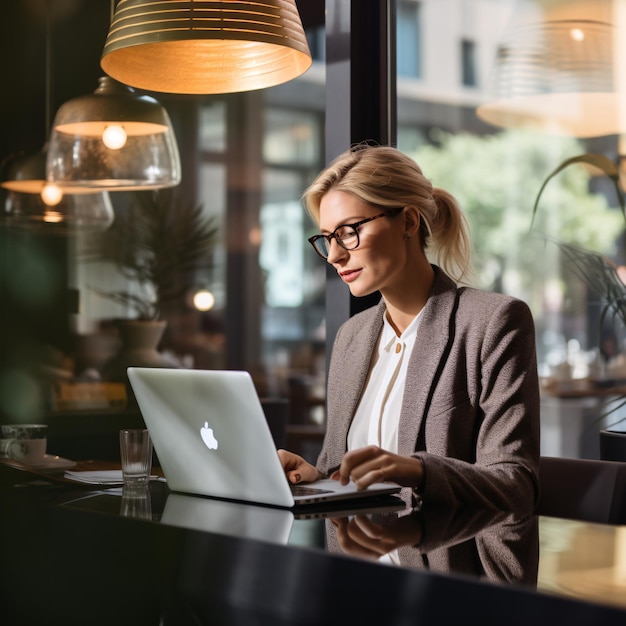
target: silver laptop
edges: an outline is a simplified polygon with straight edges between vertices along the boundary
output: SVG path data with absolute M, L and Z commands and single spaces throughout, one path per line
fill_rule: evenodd
M 169 487 L 172 491 L 289 508 L 399 493 L 400 486 L 382 482 L 359 492 L 353 483 L 343 486 L 337 481 L 327 479 L 305 485 L 306 492 L 301 492 L 300 485 L 294 494 L 286 478 L 279 460 L 271 433 L 250 374 L 242 371 L 197 370 L 129 367 L 128 376 Z

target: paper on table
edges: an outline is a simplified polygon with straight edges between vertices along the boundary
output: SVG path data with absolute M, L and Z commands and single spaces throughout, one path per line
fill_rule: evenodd
M 65 470 L 64 476 L 69 479 L 90 484 L 99 485 L 115 485 L 124 483 L 123 482 L 122 470 L 108 470 L 86 471 L 69 471 Z
M 83 471 L 73 471 L 65 470 L 64 477 L 71 480 L 96 485 L 123 485 L 123 475 L 121 470 L 105 470 Z M 162 480 L 156 475 L 151 475 L 150 480 Z

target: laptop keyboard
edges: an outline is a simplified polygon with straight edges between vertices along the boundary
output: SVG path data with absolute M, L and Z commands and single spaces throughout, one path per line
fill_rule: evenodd
M 324 489 L 320 489 L 299 485 L 290 485 L 291 493 L 295 496 L 318 495 L 328 493 L 334 493 L 330 490 Z

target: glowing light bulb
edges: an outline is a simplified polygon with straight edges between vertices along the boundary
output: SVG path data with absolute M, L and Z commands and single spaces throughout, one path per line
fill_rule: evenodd
M 195 308 L 200 311 L 208 311 L 213 308 L 215 302 L 215 298 L 211 292 L 207 290 L 200 290 L 194 294 L 193 299 L 193 303 Z
M 119 150 L 126 144 L 127 138 L 127 134 L 124 128 L 118 125 L 110 125 L 105 128 L 102 135 L 102 140 L 106 147 L 113 150 Z
M 61 201 L 63 197 L 63 190 L 57 185 L 52 183 L 48 183 L 44 185 L 44 186 L 40 194 L 43 201 L 47 206 L 54 206 L 58 205 Z
M 579 28 L 575 28 L 570 31 L 570 35 L 573 40 L 581 42 L 585 39 L 585 34 L 583 30 Z
M 62 214 L 55 211 L 46 211 L 43 217 L 43 221 L 50 223 L 58 223 L 64 220 Z

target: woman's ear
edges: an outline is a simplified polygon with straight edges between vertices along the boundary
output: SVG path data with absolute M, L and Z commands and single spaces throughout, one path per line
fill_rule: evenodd
M 416 207 L 411 205 L 404 208 L 405 234 L 405 238 L 409 239 L 412 237 L 416 236 L 419 231 L 421 219 L 420 214 Z

